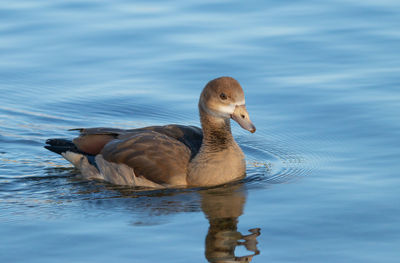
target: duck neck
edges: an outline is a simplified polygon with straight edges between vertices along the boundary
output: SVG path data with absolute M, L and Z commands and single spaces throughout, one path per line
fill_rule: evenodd
M 240 148 L 235 142 L 231 132 L 230 119 L 217 116 L 211 112 L 200 108 L 200 116 L 203 132 L 203 137 L 202 144 L 198 153 L 189 164 L 188 171 L 187 184 L 193 186 L 206 186 L 219 185 L 242 177 L 245 173 L 245 167 L 244 156 Z
M 231 146 L 234 139 L 231 132 L 230 119 L 228 118 L 222 118 L 208 113 L 200 107 L 200 117 L 203 133 L 203 138 L 201 150 L 205 152 L 217 152 L 222 151 L 227 149 Z

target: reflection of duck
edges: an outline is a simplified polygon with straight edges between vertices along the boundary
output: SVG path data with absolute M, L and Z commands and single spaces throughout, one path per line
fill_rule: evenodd
M 246 197 L 242 190 L 238 188 L 240 186 L 233 186 L 235 187 L 223 188 L 219 188 L 202 192 L 202 209 L 209 221 L 210 225 L 206 238 L 206 243 L 205 254 L 208 261 L 213 263 L 232 262 L 250 262 L 254 256 L 260 253 L 257 247 L 257 238 L 260 234 L 260 229 L 258 228 L 250 229 L 251 234 L 247 235 L 242 235 L 237 229 L 238 218 L 243 212 L 243 205 L 244 207 Z M 247 250 L 252 252 L 252 254 L 239 257 L 235 256 L 235 248 L 240 245 L 243 245 Z
M 102 128 L 80 129 L 80 136 L 72 141 L 60 139 L 49 139 L 45 147 L 54 152 L 61 154 L 81 171 L 82 177 L 88 179 L 101 179 L 115 184 L 154 187 L 201 186 L 208 186 L 217 185 L 242 178 L 245 174 L 245 166 L 244 155 L 231 134 L 230 118 L 238 122 L 242 128 L 254 132 L 255 128 L 250 120 L 245 105 L 244 93 L 239 83 L 232 78 L 222 77 L 209 82 L 203 90 L 199 100 L 199 108 L 202 130 L 193 126 L 172 125 L 147 127 L 138 129 L 125 130 L 109 128 Z
M 200 216 L 199 211 L 203 212 L 209 223 L 209 229 L 196 238 L 195 247 L 201 239 L 205 240 L 205 256 L 208 261 L 217 263 L 228 262 L 250 262 L 254 256 L 260 253 L 257 247 L 257 238 L 260 234 L 260 228 L 249 229 L 250 235 L 243 235 L 238 230 L 238 219 L 242 215 L 246 201 L 245 184 L 237 183 L 206 189 L 170 189 L 148 190 L 139 191 L 135 188 L 118 186 L 109 184 L 79 184 L 73 186 L 73 198 L 81 198 L 86 201 L 81 202 L 85 211 L 93 209 L 92 205 L 97 207 L 96 211 L 103 213 L 109 213 L 114 216 L 124 210 L 125 216 L 132 217 L 129 224 L 135 227 L 146 227 L 164 224 L 177 218 L 173 215 L 181 214 L 180 218 L 188 219 L 183 225 L 174 223 L 168 224 L 164 227 L 150 228 L 144 240 L 158 246 L 170 246 L 172 241 L 175 245 L 180 246 L 181 236 L 192 235 L 186 231 L 191 228 L 196 229 L 200 225 L 191 223 L 193 218 Z M 158 240 L 156 244 L 152 243 L 155 237 L 159 236 L 159 231 L 168 232 L 173 236 L 171 242 L 165 242 L 165 238 Z M 242 252 L 247 249 L 247 255 L 235 253 L 235 249 L 240 247 Z M 143 242 L 135 238 L 135 242 Z

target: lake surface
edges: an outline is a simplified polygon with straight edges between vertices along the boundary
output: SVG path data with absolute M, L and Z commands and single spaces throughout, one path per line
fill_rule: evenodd
M 275 262 L 398 262 L 400 253 L 400 2 L 393 0 L 371 1 L 167 1 L 6 1 L 0 7 L 0 262 L 230 262 L 234 261 Z M 172 123 L 199 125 L 197 103 L 200 92 L 209 79 L 227 75 L 237 78 L 245 90 L 247 108 L 258 131 L 252 135 L 233 123 L 233 134 L 247 157 L 247 178 L 240 182 L 211 189 L 141 191 L 92 181 L 82 181 L 75 178 L 78 173 L 66 160 L 42 148 L 46 139 L 56 137 L 72 138 L 76 133 L 66 131 L 71 128 L 105 126 L 129 128 Z

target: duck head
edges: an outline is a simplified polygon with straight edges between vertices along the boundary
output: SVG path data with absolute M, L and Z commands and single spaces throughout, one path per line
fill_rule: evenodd
M 215 117 L 225 119 L 231 118 L 239 124 L 242 128 L 254 133 L 256 129 L 249 117 L 245 104 L 245 99 L 243 90 L 238 81 L 230 77 L 220 77 L 209 82 L 202 91 L 199 102 L 199 107 L 207 113 Z

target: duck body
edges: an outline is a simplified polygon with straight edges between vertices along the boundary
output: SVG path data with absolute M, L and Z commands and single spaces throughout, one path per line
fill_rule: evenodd
M 244 177 L 246 168 L 244 154 L 231 135 L 230 118 L 234 119 L 244 128 L 254 133 L 255 128 L 252 124 L 245 109 L 243 92 L 237 81 L 228 77 L 223 77 L 209 82 L 203 90 L 199 102 L 199 109 L 202 128 L 174 124 L 163 126 L 152 126 L 136 129 L 127 130 L 111 128 L 79 128 L 80 135 L 71 141 L 63 139 L 48 139 L 45 148 L 61 155 L 81 171 L 81 178 L 103 180 L 114 184 L 157 188 L 172 187 L 203 186 L 210 186 L 222 184 L 239 179 Z

